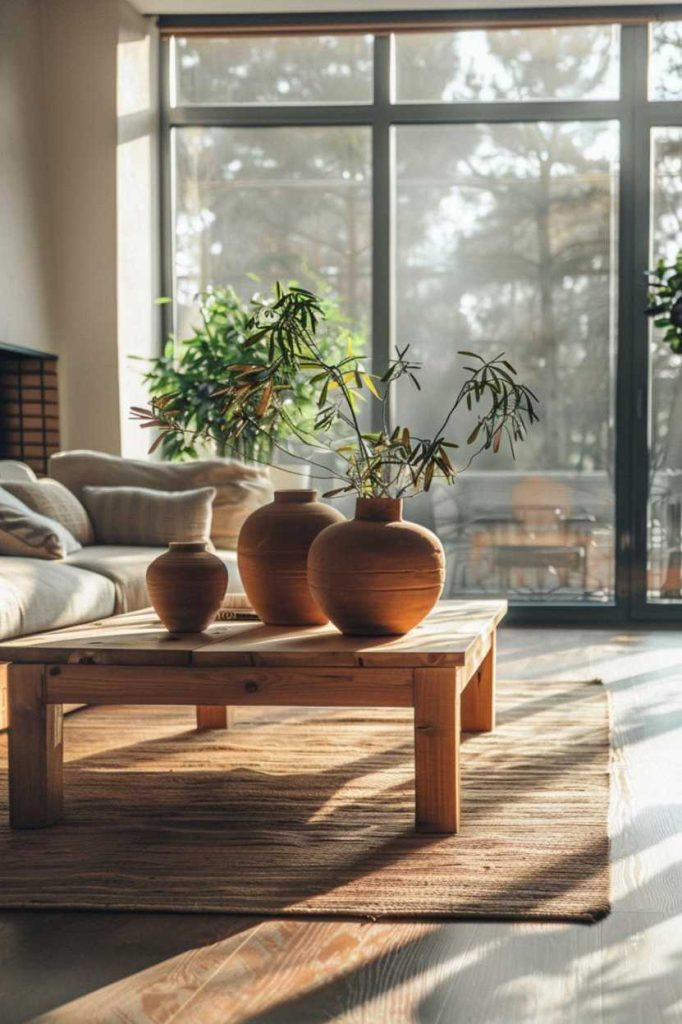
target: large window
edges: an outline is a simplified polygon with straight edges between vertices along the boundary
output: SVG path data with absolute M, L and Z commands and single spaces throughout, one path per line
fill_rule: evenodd
M 646 294 L 643 272 L 651 259 L 682 248 L 682 23 L 570 25 L 456 30 L 360 31 L 229 35 L 229 18 L 222 37 L 169 31 L 164 51 L 167 199 L 166 269 L 177 331 L 188 330 L 198 290 L 229 283 L 245 294 L 278 278 L 296 281 L 334 296 L 351 324 L 364 333 L 375 370 L 381 370 L 395 344 L 408 342 L 423 367 L 425 394 L 401 387 L 394 396 L 392 417 L 428 435 L 458 385 L 464 348 L 490 355 L 503 351 L 541 398 L 542 423 L 516 456 L 486 454 L 449 489 L 437 484 L 411 504 L 410 515 L 437 530 L 447 550 L 450 596 L 491 596 L 503 592 L 530 615 L 612 618 L 674 616 L 682 605 L 680 578 L 682 499 L 682 368 L 643 317 Z

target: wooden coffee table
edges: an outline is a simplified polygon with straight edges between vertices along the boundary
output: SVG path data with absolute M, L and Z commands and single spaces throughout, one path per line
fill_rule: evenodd
M 460 815 L 459 770 L 460 731 L 491 731 L 494 727 L 495 629 L 507 610 L 504 601 L 443 601 L 420 626 L 404 637 L 344 638 L 332 627 L 275 628 L 256 623 L 220 623 L 201 635 L 169 636 L 150 610 L 0 644 L 0 662 L 8 662 L 9 715 L 10 822 L 13 828 L 41 828 L 56 822 L 63 814 L 63 765 L 62 705 L 78 704 L 196 705 L 199 728 L 229 728 L 232 707 L 248 705 L 355 707 L 414 707 L 415 739 L 416 828 L 423 832 L 450 833 L 458 831 Z

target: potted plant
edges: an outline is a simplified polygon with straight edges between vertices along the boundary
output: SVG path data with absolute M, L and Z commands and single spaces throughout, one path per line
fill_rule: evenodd
M 249 421 L 237 435 L 226 419 L 222 404 L 218 400 L 225 382 L 225 367 L 244 360 L 246 340 L 254 312 L 262 304 L 258 297 L 248 303 L 230 286 L 207 289 L 197 295 L 199 320 L 188 338 L 180 339 L 171 334 L 160 357 L 152 359 L 144 376 L 153 404 L 165 407 L 172 418 L 173 426 L 162 433 L 158 442 L 162 456 L 175 462 L 200 457 L 199 443 L 207 444 L 219 457 L 232 456 L 245 461 L 270 465 L 282 454 L 283 444 L 294 439 L 293 421 L 300 422 L 310 418 L 315 408 L 315 388 L 303 374 L 292 380 L 286 402 L 280 407 L 271 406 L 265 414 L 258 414 L 258 401 L 254 396 L 248 407 Z M 330 330 L 318 342 L 328 362 L 341 357 L 349 338 L 358 351 L 362 350 L 363 337 L 353 330 L 333 299 L 324 297 L 322 304 Z M 272 469 L 273 477 L 287 480 L 296 478 L 291 466 Z M 267 352 L 264 341 L 250 348 L 249 359 L 263 359 Z M 300 473 L 302 465 L 293 451 L 290 456 Z M 159 303 L 171 301 L 163 297 Z
M 663 341 L 670 346 L 673 353 L 678 354 L 682 353 L 682 250 L 671 265 L 660 258 L 653 269 L 645 272 L 649 286 L 648 305 L 644 313 L 654 320 L 654 326 L 663 330 Z
M 308 447 L 308 457 L 319 469 L 321 452 L 332 451 L 341 465 L 342 485 L 326 492 L 325 498 L 348 492 L 356 494 L 356 519 L 331 525 L 312 538 L 308 557 L 308 585 L 321 610 L 345 633 L 404 633 L 423 619 L 441 594 L 444 577 L 444 554 L 439 541 L 428 529 L 402 520 L 402 499 L 429 488 L 437 476 L 452 484 L 458 475 L 451 453 L 461 446 L 445 434 L 456 411 L 464 405 L 476 419 L 464 443 L 472 450 L 466 467 L 486 448 L 497 452 L 505 439 L 512 446 L 523 439 L 530 425 L 537 419 L 534 394 L 516 379 L 516 371 L 502 353 L 489 360 L 470 352 L 460 353 L 470 360 L 464 381 L 431 438 L 416 437 L 407 426 L 388 425 L 388 399 L 391 388 L 404 377 L 419 389 L 418 365 L 410 360 L 408 346 L 399 351 L 381 376 L 368 373 L 350 344 L 341 359 L 329 360 L 318 339 L 325 312 L 317 296 L 305 289 L 277 285 L 274 302 L 260 304 L 250 319 L 245 348 L 253 358 L 226 366 L 216 411 L 233 441 L 248 428 L 268 435 L 270 415 L 279 416 L 289 399 L 293 383 L 303 376 L 316 391 L 315 414 L 311 422 L 291 422 L 295 436 Z M 381 403 L 383 428 L 378 431 L 365 431 L 358 408 L 365 394 Z M 140 418 L 164 431 L 174 429 L 171 409 L 154 402 L 151 410 L 137 412 Z

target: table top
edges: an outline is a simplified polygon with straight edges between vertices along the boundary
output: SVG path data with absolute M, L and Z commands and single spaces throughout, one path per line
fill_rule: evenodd
M 423 667 L 443 665 L 464 666 L 477 665 L 488 646 L 491 634 L 508 609 L 506 601 L 464 601 L 449 600 L 439 602 L 424 622 L 403 637 L 345 637 L 330 625 L 318 627 L 270 627 L 258 622 L 219 622 L 201 634 L 168 634 L 151 608 L 60 630 L 0 642 L 0 661 L 21 663 L 180 666 L 320 666 Z

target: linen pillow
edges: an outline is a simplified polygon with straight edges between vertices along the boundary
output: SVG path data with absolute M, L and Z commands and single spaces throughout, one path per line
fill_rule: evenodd
M 78 498 L 62 484 L 57 481 L 45 478 L 36 481 L 6 482 L 3 487 L 31 509 L 39 514 L 55 520 L 68 530 L 82 546 L 88 546 L 94 543 L 94 531 L 88 513 Z
M 60 559 L 81 549 L 81 545 L 68 530 L 58 522 L 35 512 L 12 494 L 0 486 L 0 554 L 49 560 Z
M 83 501 L 90 515 L 98 543 L 140 546 L 167 546 L 170 541 L 190 541 L 207 540 L 210 534 L 212 513 L 212 502 L 216 492 L 210 487 L 184 491 L 173 492 L 131 487 L 97 487 L 85 486 L 82 490 Z
M 245 519 L 257 508 L 272 500 L 272 487 L 267 471 L 262 467 L 247 465 L 231 459 L 194 460 L 183 463 L 172 463 L 149 460 L 136 460 L 94 451 L 78 450 L 55 453 L 49 457 L 48 476 L 59 481 L 83 501 L 82 491 L 85 486 L 106 487 L 118 486 L 144 488 L 169 492 L 215 487 L 217 493 L 213 503 L 213 514 L 210 537 L 218 549 L 236 549 L 238 534 Z

